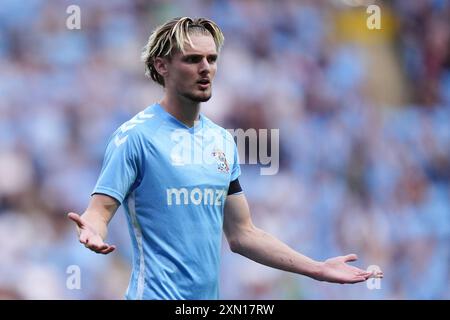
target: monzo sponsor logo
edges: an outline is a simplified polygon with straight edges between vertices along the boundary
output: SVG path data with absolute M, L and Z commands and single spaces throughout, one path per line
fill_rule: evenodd
M 186 205 L 190 204 L 197 205 L 208 205 L 221 206 L 224 202 L 226 195 L 227 191 L 226 189 L 198 188 L 194 188 L 190 190 L 186 188 L 166 188 L 167 199 L 167 203 L 169 206 L 176 205 Z

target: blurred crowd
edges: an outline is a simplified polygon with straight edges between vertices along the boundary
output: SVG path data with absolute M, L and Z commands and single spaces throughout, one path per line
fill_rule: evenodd
M 377 266 L 385 272 L 383 281 L 344 286 L 324 283 L 262 266 L 230 252 L 224 238 L 221 277 L 221 299 L 450 299 L 450 1 L 436 0 L 374 2 L 381 6 L 382 30 L 368 30 L 366 26 L 366 7 L 354 5 L 365 1 L 251 1 L 199 0 L 193 1 L 131 0 L 87 1 L 4 0 L 0 6 L 0 299 L 122 299 L 129 279 L 131 247 L 122 208 L 113 217 L 108 238 L 119 250 L 107 256 L 93 254 L 78 243 L 74 227 L 65 214 L 71 211 L 83 213 L 100 170 L 107 139 L 120 124 L 162 97 L 162 88 L 145 78 L 140 53 L 154 27 L 170 18 L 178 16 L 210 17 L 224 30 L 225 38 L 211 100 L 203 105 L 202 112 L 225 128 L 280 129 L 280 172 L 271 176 L 261 176 L 259 165 L 243 165 L 240 180 L 249 202 L 255 224 L 277 236 L 295 249 L 318 260 L 350 253 L 358 253 L 358 267 Z M 81 30 L 68 30 L 66 8 L 74 3 L 81 8 Z M 73 264 L 81 269 L 81 289 L 69 290 L 66 284 Z

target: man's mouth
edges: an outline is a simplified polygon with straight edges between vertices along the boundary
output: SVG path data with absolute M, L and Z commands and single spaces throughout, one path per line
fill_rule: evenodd
M 199 87 L 201 90 L 205 90 L 209 88 L 210 84 L 210 80 L 208 79 L 201 79 L 197 81 L 197 83 Z
M 197 83 L 207 85 L 205 84 L 210 84 L 210 80 L 208 79 L 201 79 L 197 81 Z

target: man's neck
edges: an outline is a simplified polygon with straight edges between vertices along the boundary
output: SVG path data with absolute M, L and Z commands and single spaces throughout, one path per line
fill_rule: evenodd
M 180 99 L 172 98 L 166 94 L 162 100 L 161 99 L 160 105 L 169 113 L 178 120 L 184 124 L 189 127 L 193 127 L 195 123 L 199 118 L 200 106 L 200 102 L 194 102 L 184 97 L 180 97 Z

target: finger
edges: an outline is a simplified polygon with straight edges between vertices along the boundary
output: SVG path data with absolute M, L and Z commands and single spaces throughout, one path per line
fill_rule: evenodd
M 106 254 L 104 255 L 111 253 L 113 250 L 114 252 L 114 247 L 110 247 L 112 246 L 108 247 L 107 249 L 100 251 L 101 254 Z
M 344 261 L 347 262 L 356 261 L 358 258 L 356 254 L 348 254 L 350 255 L 346 255 L 344 258 Z
M 350 280 L 345 283 L 350 283 L 352 284 L 366 281 L 367 280 L 366 277 L 362 276 L 355 276 L 350 279 L 352 280 Z
M 99 235 L 92 235 L 91 233 L 91 235 L 88 239 L 89 244 L 97 249 L 102 250 L 108 247 L 108 246 Z
M 355 278 L 355 282 L 353 283 L 356 283 L 363 282 L 367 280 L 365 277 L 361 276 Z
M 373 273 L 364 271 L 359 271 L 358 273 L 357 271 L 357 276 L 369 277 L 369 276 L 373 275 Z
M 383 272 L 379 271 L 378 272 L 374 272 L 369 275 L 369 278 L 383 278 L 384 275 Z
M 91 245 L 85 245 L 86 247 L 87 248 L 92 251 L 97 253 L 101 253 L 102 249 L 99 248 L 99 247 Z
M 95 247 L 93 251 L 94 251 L 99 254 L 107 254 L 114 250 L 115 248 L 115 247 L 107 245 L 105 246 L 107 247 L 98 248 L 100 247 Z
M 383 272 L 380 270 L 374 269 L 376 270 L 369 271 L 371 272 L 368 271 L 366 272 L 373 276 L 378 276 L 383 275 Z
M 88 240 L 88 236 L 86 232 L 81 232 L 80 235 L 80 240 L 79 238 L 80 243 L 87 244 Z
M 71 212 L 67 214 L 68 218 L 75 222 L 79 228 L 83 228 L 84 227 L 84 223 L 80 215 L 79 215 L 75 213 Z
M 371 273 L 367 275 L 366 278 L 369 279 L 373 278 L 375 279 L 379 279 L 383 278 L 383 275 L 378 273 Z
M 100 251 L 100 253 L 104 254 L 108 254 L 115 250 L 115 246 L 109 246 L 109 247 L 105 249 Z
M 368 279 L 373 277 L 373 273 L 367 273 L 360 275 L 363 276 L 367 281 Z
M 83 244 L 87 244 L 89 241 L 88 242 L 89 236 L 88 232 L 84 231 L 83 230 L 80 234 L 79 238 L 79 242 Z
M 100 251 L 104 250 L 108 248 L 108 245 L 104 244 L 95 244 L 91 243 L 88 245 L 90 249 L 96 252 L 102 252 Z
M 80 242 L 84 244 L 85 247 L 95 252 L 105 249 L 107 247 L 102 247 L 100 243 L 100 246 L 99 244 L 95 239 L 87 237 L 85 240 L 80 238 Z M 85 241 L 82 241 L 83 240 Z
M 351 270 L 356 273 L 359 274 L 367 274 L 372 273 L 365 270 L 355 267 L 354 267 L 350 265 L 347 266 L 351 269 L 349 270 Z
M 102 253 L 100 252 L 102 251 L 97 249 L 91 248 L 90 249 L 90 250 L 98 254 Z

